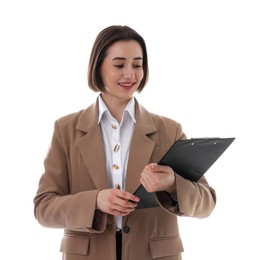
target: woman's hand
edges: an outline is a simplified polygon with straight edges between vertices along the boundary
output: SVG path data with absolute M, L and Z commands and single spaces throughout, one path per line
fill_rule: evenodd
M 159 165 L 155 163 L 151 163 L 145 167 L 141 175 L 140 181 L 147 191 L 150 192 L 165 191 L 171 194 L 175 191 L 175 175 L 173 169 L 171 168 L 172 167 Z
M 98 193 L 97 200 L 97 209 L 101 210 L 103 212 L 117 216 L 124 216 L 130 214 L 133 210 L 134 212 L 136 205 L 137 207 L 137 202 L 139 202 L 139 198 L 130 193 L 126 191 L 114 188 L 112 189 L 106 189 L 102 190 Z

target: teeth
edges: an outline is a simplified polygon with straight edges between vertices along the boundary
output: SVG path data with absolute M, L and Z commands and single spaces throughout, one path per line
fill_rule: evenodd
M 133 85 L 134 84 L 119 84 L 122 86 L 129 87 Z

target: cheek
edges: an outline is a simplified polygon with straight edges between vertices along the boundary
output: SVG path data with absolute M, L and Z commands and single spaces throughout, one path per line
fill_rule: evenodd
M 110 81 L 111 74 L 109 70 L 106 66 L 102 66 L 101 69 L 101 77 L 104 84 L 104 85 Z
M 115 72 L 111 70 L 106 71 L 104 70 L 100 71 L 102 72 L 101 74 L 102 80 L 104 85 L 109 86 L 109 85 L 114 83 L 115 82 L 119 79 L 120 75 L 119 75 Z
M 143 70 L 142 70 L 138 72 L 137 74 L 137 78 L 140 82 L 143 78 L 144 76 L 144 74 Z

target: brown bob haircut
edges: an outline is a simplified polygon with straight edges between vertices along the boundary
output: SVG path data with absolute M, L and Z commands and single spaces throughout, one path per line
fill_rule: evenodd
M 127 26 L 114 25 L 106 28 L 101 31 L 97 36 L 93 45 L 89 61 L 88 72 L 88 82 L 89 88 L 96 92 L 105 92 L 105 87 L 102 80 L 101 75 L 101 66 L 107 54 L 107 49 L 113 44 L 119 41 L 126 41 L 133 40 L 137 41 L 140 45 L 142 50 L 143 56 L 143 69 L 144 75 L 142 80 L 137 91 L 137 92 L 141 92 L 146 84 L 148 80 L 148 61 L 146 45 L 144 40 L 136 31 L 131 28 Z

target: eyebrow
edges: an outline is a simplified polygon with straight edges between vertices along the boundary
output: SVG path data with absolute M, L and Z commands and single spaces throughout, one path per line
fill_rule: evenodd
M 126 58 L 122 57 L 116 57 L 112 59 L 112 61 L 117 60 L 126 60 Z M 132 60 L 143 60 L 143 58 L 141 57 L 136 57 Z

